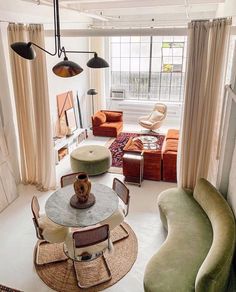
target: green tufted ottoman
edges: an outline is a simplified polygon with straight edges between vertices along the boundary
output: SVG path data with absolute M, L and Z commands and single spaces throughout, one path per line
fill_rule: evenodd
M 111 164 L 111 153 L 109 149 L 103 146 L 97 145 L 86 145 L 76 149 L 71 152 L 70 157 L 71 167 L 73 172 L 85 172 L 89 175 L 97 175 L 101 174 L 105 172 L 110 168 Z

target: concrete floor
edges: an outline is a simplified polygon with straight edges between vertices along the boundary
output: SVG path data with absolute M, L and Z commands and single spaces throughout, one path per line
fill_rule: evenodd
M 39 292 L 53 291 L 42 282 L 35 271 L 33 263 L 33 252 L 34 246 L 37 240 L 35 234 L 30 206 L 31 200 L 33 195 L 37 195 L 43 212 L 45 203 L 52 192 L 38 192 L 34 186 L 27 186 L 19 185 L 19 192 L 20 196 L 5 210 L 0 215 L 0 283 L 15 288 L 28 292 L 36 291 Z M 158 196 L 160 192 L 168 188 L 175 187 L 174 183 L 157 182 L 144 180 L 140 188 L 134 185 L 128 185 L 131 197 L 130 208 L 130 212 L 126 220 L 131 226 L 137 235 L 138 241 L 138 258 L 130 272 L 116 284 L 105 290 L 111 292 L 139 292 L 143 291 L 143 278 L 145 267 L 149 259 L 159 248 L 165 239 L 166 235 L 159 218 L 159 214 L 156 202 Z M 107 173 L 106 174 L 91 178 L 91 182 L 98 182 L 110 186 L 114 177 L 123 178 L 122 175 Z M 70 172 L 69 160 L 67 156 L 57 167 L 57 177 Z M 106 143 L 107 138 L 90 137 L 83 143 L 102 144 Z

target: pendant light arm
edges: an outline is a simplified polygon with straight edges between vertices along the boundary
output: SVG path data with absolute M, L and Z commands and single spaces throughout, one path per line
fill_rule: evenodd
M 65 53 L 89 53 L 98 54 L 94 51 L 81 51 L 69 50 L 65 50 Z
M 32 45 L 40 49 L 46 53 L 52 56 L 55 56 L 57 53 L 59 57 L 60 47 L 60 42 L 57 40 L 60 40 L 60 28 L 58 24 L 59 16 L 57 13 L 59 13 L 58 10 L 58 0 L 53 0 L 54 14 L 54 45 L 55 49 L 53 53 L 52 53 L 45 49 L 33 42 L 28 42 L 28 44 L 26 45 L 30 46 Z M 58 33 L 58 27 L 59 29 L 59 36 Z
M 38 48 L 48 54 L 52 56 L 56 56 L 57 52 L 57 51 L 56 49 L 54 53 L 52 53 L 50 52 L 36 44 L 32 42 L 28 42 L 29 47 L 31 45 L 32 45 Z
M 62 53 L 61 42 L 60 26 L 60 22 L 59 7 L 59 1 L 57 0 L 53 0 L 54 4 L 54 28 L 55 38 L 55 42 L 57 45 L 57 49 L 58 57 L 60 57 Z

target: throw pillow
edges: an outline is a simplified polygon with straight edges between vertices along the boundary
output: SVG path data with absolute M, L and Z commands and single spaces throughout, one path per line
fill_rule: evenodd
M 112 112 L 107 111 L 106 113 L 106 111 L 104 112 L 106 116 L 106 121 L 109 122 L 117 122 L 122 121 L 122 113 Z
M 137 151 L 138 150 L 142 150 L 143 148 L 143 144 L 141 140 L 139 139 L 138 139 L 131 141 L 131 142 L 127 149 L 125 150 L 133 150 Z
M 93 120 L 93 126 L 99 126 L 104 123 L 106 122 L 106 117 L 105 113 L 101 112 L 98 112 L 94 115 Z

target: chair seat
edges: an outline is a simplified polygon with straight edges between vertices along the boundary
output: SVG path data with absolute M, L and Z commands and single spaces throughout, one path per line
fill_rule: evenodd
M 109 217 L 101 222 L 100 221 L 100 225 L 108 224 L 109 225 L 109 229 L 112 230 L 116 227 L 120 225 L 124 220 L 125 216 L 125 212 L 124 208 L 120 205 L 118 209 Z
M 109 244 L 107 240 L 106 240 L 102 242 L 95 245 L 88 246 L 81 248 L 76 248 L 76 256 L 75 258 L 74 254 L 73 239 L 72 237 L 73 233 L 74 232 L 70 232 L 67 236 L 65 241 L 65 245 L 67 250 L 68 256 L 72 259 L 76 260 L 76 258 L 77 257 L 79 257 L 86 253 L 87 253 L 90 255 L 94 255 L 98 254 L 103 251 L 107 249 L 111 251 L 112 249 L 112 243 L 110 240 Z
M 68 233 L 68 228 L 58 225 L 53 222 L 45 215 L 41 215 L 38 220 L 39 226 L 41 230 L 42 228 L 42 234 L 45 240 L 51 243 L 57 243 L 64 242 Z
M 139 123 L 142 124 L 149 126 L 152 126 L 153 124 L 153 123 L 147 120 L 140 120 Z

